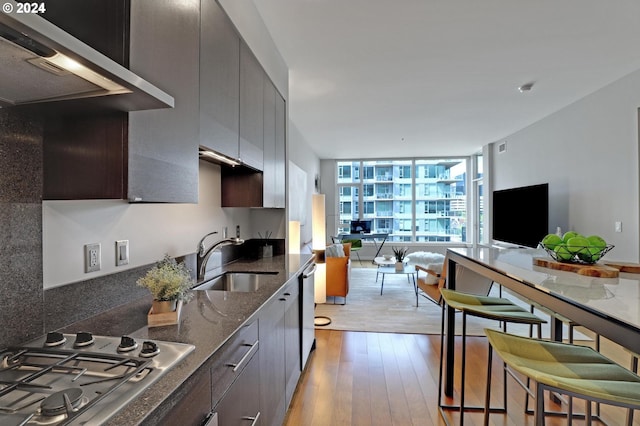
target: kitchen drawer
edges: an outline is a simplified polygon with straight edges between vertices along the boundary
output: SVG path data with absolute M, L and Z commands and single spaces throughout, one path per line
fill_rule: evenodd
M 244 326 L 225 343 L 221 349 L 216 352 L 214 364 L 211 369 L 212 389 L 213 405 L 215 406 L 227 390 L 240 374 L 258 350 L 258 322 L 256 321 Z

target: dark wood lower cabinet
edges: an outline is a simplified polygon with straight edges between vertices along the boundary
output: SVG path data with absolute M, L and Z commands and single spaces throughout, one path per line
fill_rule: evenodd
M 257 320 L 243 326 L 214 354 L 209 367 L 210 374 L 205 373 L 166 417 L 161 425 L 254 426 L 281 426 L 301 374 L 300 283 L 298 277 L 292 277 L 273 298 L 260 308 Z
M 169 412 L 160 424 L 163 426 L 172 426 L 176 425 L 189 426 L 202 426 L 210 414 L 212 397 L 211 392 L 211 378 L 209 374 L 203 373 L 198 379 L 194 386 Z
M 218 426 L 238 426 L 261 425 L 260 400 L 260 363 L 259 361 L 260 355 L 258 351 L 254 356 L 226 393 L 222 399 L 214 409 L 214 413 L 217 413 Z
M 296 277 L 287 283 L 274 299 L 263 307 L 260 312 L 259 324 L 260 348 L 260 388 L 260 407 L 263 419 L 262 425 L 282 425 L 289 404 L 300 374 L 299 284 Z

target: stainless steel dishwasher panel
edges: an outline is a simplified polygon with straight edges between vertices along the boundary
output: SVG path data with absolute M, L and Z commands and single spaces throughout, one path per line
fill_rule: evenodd
M 301 327 L 301 368 L 304 370 L 311 351 L 314 346 L 315 340 L 314 313 L 314 276 L 316 269 L 316 264 L 312 263 L 309 267 L 305 269 L 299 277 L 300 283 L 300 305 Z

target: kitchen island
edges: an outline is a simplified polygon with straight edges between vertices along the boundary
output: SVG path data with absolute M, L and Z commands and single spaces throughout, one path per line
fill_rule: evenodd
M 195 291 L 193 299 L 182 307 L 180 322 L 176 325 L 151 328 L 147 327 L 147 314 L 151 305 L 151 297 L 139 299 L 86 320 L 75 323 L 61 330 L 64 334 L 90 330 L 96 334 L 117 336 L 128 335 L 137 338 L 195 344 L 195 350 L 123 409 L 108 420 L 107 425 L 153 425 L 162 424 L 165 417 L 185 398 L 193 396 L 190 392 L 197 388 L 201 377 L 208 377 L 210 370 L 219 362 L 216 358 L 222 348 L 241 330 L 257 321 L 264 307 L 272 304 L 279 297 L 283 287 L 297 285 L 299 277 L 313 259 L 311 255 L 299 255 L 278 256 L 256 260 L 238 260 L 211 272 L 211 276 L 226 272 L 267 272 L 261 285 L 255 292 Z M 214 408 L 222 395 L 217 395 L 213 389 L 210 408 Z M 300 363 L 297 370 L 304 368 Z M 305 305 L 299 309 L 308 309 Z

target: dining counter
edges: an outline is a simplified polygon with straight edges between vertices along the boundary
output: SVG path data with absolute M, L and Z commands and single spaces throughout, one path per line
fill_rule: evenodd
M 528 300 L 536 303 L 550 311 L 569 319 L 636 353 L 640 353 L 640 274 L 621 273 L 616 278 L 602 278 L 581 275 L 577 273 L 557 270 L 534 265 L 534 258 L 548 258 L 548 254 L 542 249 L 505 249 L 482 247 L 478 248 L 460 248 L 448 249 L 446 258 L 448 271 L 454 271 L 458 264 L 492 280 Z M 445 327 L 447 354 L 445 374 L 445 394 L 451 395 L 453 391 L 454 315 L 448 315 Z M 551 339 L 562 340 L 562 319 L 552 316 Z M 447 287 L 455 290 L 455 274 L 448 274 Z
M 184 395 L 183 385 L 199 372 L 208 369 L 208 362 L 220 347 L 244 325 L 254 320 L 259 309 L 277 293 L 287 281 L 299 275 L 312 260 L 311 254 L 277 256 L 255 260 L 237 260 L 209 273 L 214 275 L 226 272 L 271 272 L 256 292 L 196 291 L 191 301 L 183 305 L 179 324 L 152 328 L 147 326 L 147 314 L 151 305 L 151 297 L 139 299 L 86 320 L 75 323 L 59 331 L 67 333 L 90 330 L 95 334 L 118 336 L 126 334 L 138 338 L 193 344 L 196 349 L 108 421 L 106 425 L 156 425 L 169 408 Z

